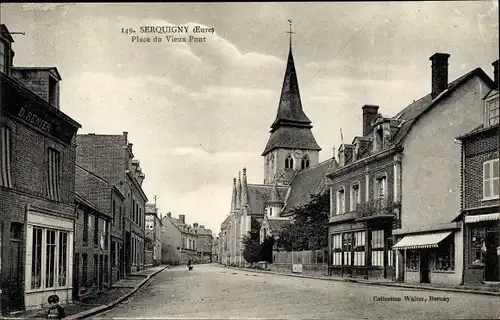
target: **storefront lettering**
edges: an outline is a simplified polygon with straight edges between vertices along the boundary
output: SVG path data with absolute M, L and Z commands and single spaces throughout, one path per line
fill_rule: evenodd
M 31 112 L 27 111 L 23 106 L 20 110 L 17 116 L 34 126 L 48 133 L 52 133 L 52 125 L 48 122 L 39 117 Z

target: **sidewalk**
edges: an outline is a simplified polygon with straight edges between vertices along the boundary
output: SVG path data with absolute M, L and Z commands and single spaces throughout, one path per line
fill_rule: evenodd
M 159 266 L 150 268 L 131 274 L 126 278 L 118 281 L 105 291 L 96 296 L 87 298 L 80 302 L 63 306 L 66 313 L 66 319 L 71 320 L 82 319 L 96 314 L 112 308 L 129 297 L 136 292 L 151 278 L 168 267 L 169 266 Z M 13 314 L 12 316 L 1 319 L 18 318 L 46 318 L 46 310 L 32 310 Z
M 219 264 L 220 267 L 230 269 L 235 269 L 258 273 L 266 273 L 270 274 L 304 278 L 316 279 L 328 281 L 351 282 L 372 285 L 398 287 L 422 290 L 431 290 L 453 292 L 467 293 L 488 295 L 495 296 L 500 296 L 500 287 L 497 285 L 461 285 L 457 286 L 436 284 L 425 284 L 421 283 L 417 284 L 397 283 L 389 279 L 382 279 L 372 280 L 353 278 L 347 278 L 335 276 L 317 276 L 291 273 L 273 272 L 275 271 L 255 269 L 242 267 L 231 267 Z

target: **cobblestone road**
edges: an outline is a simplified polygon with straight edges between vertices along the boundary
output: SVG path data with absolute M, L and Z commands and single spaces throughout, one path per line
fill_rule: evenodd
M 250 318 L 281 319 L 454 319 L 500 319 L 500 299 L 496 296 L 490 296 L 434 291 L 424 291 L 393 287 L 373 286 L 351 283 L 299 278 L 268 274 L 258 274 L 250 272 L 223 268 L 213 265 L 195 265 L 194 271 L 188 272 L 186 267 L 177 267 L 166 270 L 154 277 L 152 281 L 129 300 L 106 313 L 94 318 L 142 318 L 173 319 L 177 318 L 206 319 L 246 319 Z M 432 296 L 438 300 L 432 301 Z

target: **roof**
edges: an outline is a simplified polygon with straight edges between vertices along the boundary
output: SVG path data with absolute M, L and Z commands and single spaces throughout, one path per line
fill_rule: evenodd
M 282 213 L 284 215 L 294 209 L 307 204 L 311 199 L 311 194 L 318 194 L 326 190 L 327 184 L 326 173 L 333 169 L 333 167 L 338 166 L 337 161 L 333 158 L 324 161 L 299 172 L 297 174 L 292 181 L 290 186 L 291 190 Z
M 13 42 L 14 42 L 14 40 L 11 35 L 5 24 L 0 24 L 0 32 L 3 37 L 5 37 L 8 41 Z
M 313 136 L 310 130 L 312 127 L 310 119 L 306 115 L 303 110 L 301 102 L 298 81 L 292 51 L 290 47 L 286 69 L 276 118 L 271 127 L 271 135 L 262 156 L 276 148 L 296 148 L 314 150 L 321 150 Z
M 455 138 L 458 140 L 463 140 L 481 133 L 489 131 L 494 129 L 498 129 L 499 125 L 500 124 L 491 125 L 493 126 L 484 127 L 484 124 L 482 124 L 467 133 L 464 134 L 457 137 Z
M 411 129 L 413 125 L 423 114 L 429 110 L 440 101 L 451 94 L 458 87 L 474 76 L 477 76 L 481 78 L 491 86 L 489 87 L 494 87 L 494 83 L 488 75 L 480 68 L 477 68 L 453 81 L 448 85 L 448 89 L 443 92 L 434 99 L 433 100 L 430 93 L 411 104 L 395 115 L 392 119 L 398 120 L 402 122 L 394 140 L 395 143 L 401 143 Z
M 256 215 L 263 215 L 266 202 L 270 199 L 273 187 L 273 185 L 266 185 L 248 184 L 248 191 L 249 203 L 251 211 L 251 214 Z M 287 189 L 288 191 L 288 186 L 277 186 L 278 192 L 282 195 L 286 195 Z
M 276 231 L 278 232 L 282 230 L 285 226 L 290 224 L 292 222 L 288 219 L 277 219 L 269 218 L 267 219 L 269 226 L 269 227 L 272 231 Z

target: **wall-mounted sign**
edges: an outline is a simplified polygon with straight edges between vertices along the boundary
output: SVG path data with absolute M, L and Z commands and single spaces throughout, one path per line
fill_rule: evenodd
M 298 273 L 302 273 L 302 264 L 293 264 L 292 267 L 292 272 Z

